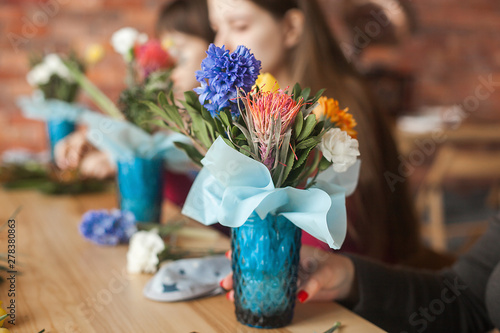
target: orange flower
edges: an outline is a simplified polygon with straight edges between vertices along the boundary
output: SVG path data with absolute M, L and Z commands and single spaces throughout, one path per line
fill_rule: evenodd
M 348 113 L 348 108 L 341 110 L 339 107 L 339 103 L 335 99 L 322 96 L 318 99 L 318 104 L 313 112 L 318 120 L 328 119 L 330 121 L 335 124 L 335 126 L 346 132 L 353 138 L 357 138 L 357 132 L 353 129 L 357 124 L 355 120 L 352 115 Z

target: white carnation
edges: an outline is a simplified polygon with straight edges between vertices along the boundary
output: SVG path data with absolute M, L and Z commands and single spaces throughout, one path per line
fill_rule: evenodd
M 157 230 L 155 229 L 149 231 L 141 231 L 137 232 L 131 237 L 127 257 L 127 271 L 130 273 L 139 273 L 143 272 L 148 273 L 155 273 L 159 262 L 158 254 L 165 249 L 165 245 Z
M 57 54 L 48 54 L 44 59 L 44 64 L 52 74 L 54 74 L 70 82 L 74 81 L 68 69 L 61 59 Z
M 143 34 L 139 34 L 139 33 L 136 29 L 129 27 L 124 28 L 120 29 L 113 34 L 111 38 L 111 43 L 116 52 L 120 54 L 125 58 L 128 59 L 130 50 L 131 50 L 136 42 L 143 43 L 147 40 L 147 35 Z
M 29 84 L 34 87 L 48 83 L 50 79 L 51 74 L 52 74 L 47 67 L 42 64 L 39 64 L 32 68 L 32 70 L 27 74 L 26 78 Z
M 356 162 L 357 156 L 359 156 L 359 145 L 357 140 L 350 137 L 346 132 L 341 130 L 338 128 L 331 129 L 323 136 L 320 148 L 325 158 L 329 161 L 333 163 L 333 169 L 337 172 L 344 172 Z
M 32 86 L 37 86 L 45 84 L 49 82 L 51 76 L 55 75 L 69 82 L 73 82 L 73 79 L 68 69 L 61 59 L 57 54 L 49 54 L 44 57 L 43 61 L 35 66 L 33 68 L 27 75 L 27 79 L 28 83 Z

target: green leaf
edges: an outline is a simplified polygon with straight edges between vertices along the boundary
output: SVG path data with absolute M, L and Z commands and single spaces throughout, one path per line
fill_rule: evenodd
M 283 186 L 290 186 L 294 187 L 298 186 L 297 181 L 307 164 L 305 163 L 304 163 L 299 167 L 291 170 L 287 177 L 286 181 Z
M 239 129 L 243 134 L 245 136 L 246 140 L 249 145 L 252 145 L 251 148 L 254 148 L 250 150 L 253 154 L 257 154 L 258 150 L 258 146 L 256 142 L 253 142 L 250 132 L 242 125 L 238 123 L 234 123 L 235 127 Z
M 202 160 L 204 156 L 193 146 L 192 145 L 181 142 L 174 142 L 175 146 L 185 151 L 189 158 L 195 163 L 200 166 L 202 166 L 201 161 Z
M 167 99 L 163 91 L 158 94 L 158 102 L 161 107 L 164 108 L 168 105 L 170 104 Z
M 164 110 L 154 103 L 150 101 L 142 101 L 140 102 L 148 107 L 149 107 L 150 111 L 157 115 L 161 117 L 164 117 L 166 112 Z
M 301 141 L 309 137 L 311 134 L 316 125 L 317 124 L 315 115 L 310 115 L 305 118 L 305 121 L 302 129 L 300 133 L 297 138 L 297 141 Z
M 314 136 L 318 136 L 318 138 L 321 138 L 327 131 L 331 126 L 327 127 L 325 127 L 325 121 L 319 121 L 316 125 L 313 131 L 312 135 Z
M 292 132 L 291 128 L 289 128 L 284 135 L 283 140 L 281 147 L 276 146 L 277 155 L 276 160 L 276 166 L 272 175 L 273 177 L 273 181 L 276 187 L 280 187 L 284 179 L 284 170 L 286 166 L 288 154 L 290 154 L 289 149 Z
M 317 137 L 311 137 L 297 144 L 296 149 L 298 150 L 309 149 L 310 147 L 314 147 L 321 142 Z
M 232 142 L 228 139 L 223 137 L 223 139 L 226 143 L 227 145 L 236 150 L 236 148 Z
M 215 129 L 217 132 L 219 137 L 220 136 L 225 136 L 226 132 L 226 130 L 223 125 L 221 120 L 218 118 L 214 118 Z
M 225 126 L 226 127 L 230 126 L 230 121 L 226 113 L 224 112 L 219 112 L 218 116 L 222 122 Z
M 240 147 L 239 152 L 245 155 L 245 156 L 249 156 L 251 155 L 251 151 L 249 146 L 248 145 L 244 145 Z
M 298 158 L 294 165 L 294 169 L 295 169 L 301 166 L 307 160 L 312 149 L 313 149 L 317 146 L 312 146 L 304 150 L 299 151 L 301 152 L 297 152 Z
M 294 165 L 295 159 L 295 155 L 292 153 L 294 152 L 289 152 L 289 155 L 287 156 L 286 165 L 283 172 L 283 180 L 282 182 L 286 181 Z
M 194 106 L 201 105 L 201 104 L 198 99 L 198 95 L 193 91 L 188 91 L 184 92 L 184 99 L 187 104 Z
M 325 90 L 326 89 L 322 89 L 318 91 L 311 101 L 312 103 L 316 103 L 317 101 L 321 96 Z
M 295 101 L 297 101 L 299 100 L 301 95 L 301 91 L 302 91 L 299 83 L 296 83 L 293 88 L 292 92 L 292 96 Z
M 303 117 L 301 113 L 300 113 L 296 116 L 294 126 L 294 133 L 293 133 L 295 140 L 299 136 L 302 130 L 304 121 Z
M 310 94 L 311 90 L 310 88 L 306 88 L 304 89 L 303 89 L 301 94 L 304 100 L 304 102 L 307 102 Z
M 323 156 L 320 161 L 318 167 L 318 171 L 320 172 L 325 170 L 329 168 L 333 163 L 329 161 Z
M 192 127 L 193 135 L 200 140 L 203 145 L 207 148 L 211 147 L 212 141 L 209 135 L 209 130 L 207 129 L 207 125 L 205 121 L 199 111 L 195 109 L 190 105 L 186 103 L 182 103 L 185 105 L 186 109 L 190 116 L 192 121 Z

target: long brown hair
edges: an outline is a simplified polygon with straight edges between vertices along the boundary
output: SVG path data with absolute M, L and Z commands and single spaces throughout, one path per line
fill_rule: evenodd
M 157 35 L 164 31 L 176 31 L 201 38 L 209 43 L 213 42 L 215 36 L 213 31 L 210 26 L 208 15 L 208 8 L 206 0 L 175 0 L 164 5 L 160 10 L 156 25 Z
M 349 216 L 354 217 L 352 221 L 355 226 L 348 226 L 350 236 L 362 252 L 374 258 L 400 262 L 414 254 L 420 249 L 419 226 L 405 181 L 397 182 L 393 192 L 384 175 L 387 171 L 398 175 L 398 153 L 395 142 L 383 112 L 375 102 L 360 76 L 341 51 L 339 44 L 333 37 L 316 0 L 250 0 L 279 19 L 283 18 L 289 9 L 300 9 L 305 17 L 304 32 L 299 42 L 291 52 L 288 65 L 291 70 L 293 82 L 299 82 L 315 91 L 326 87 L 325 95 L 337 99 L 343 108 L 348 106 L 350 111 L 358 122 L 357 128 L 362 164 L 358 188 L 348 200 Z

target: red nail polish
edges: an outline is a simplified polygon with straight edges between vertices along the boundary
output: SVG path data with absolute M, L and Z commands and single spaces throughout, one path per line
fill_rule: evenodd
M 223 281 L 222 279 L 219 283 L 220 287 L 224 289 L 225 289 L 223 285 Z
M 230 300 L 230 292 L 227 292 L 225 297 L 226 297 L 227 300 Z
M 231 259 L 230 256 L 230 250 L 228 250 L 225 254 L 226 258 Z
M 303 290 L 302 290 L 298 293 L 297 297 L 300 303 L 304 303 L 307 299 L 309 297 L 308 293 Z

